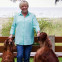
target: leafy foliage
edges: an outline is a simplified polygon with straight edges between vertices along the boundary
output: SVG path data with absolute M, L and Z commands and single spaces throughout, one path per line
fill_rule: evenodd
M 62 19 L 50 19 L 52 20 L 46 19 L 45 21 L 45 18 L 37 18 L 38 22 L 39 22 L 40 32 L 45 32 L 49 35 L 62 36 Z M 9 18 L 9 21 L 5 24 L 3 24 L 2 33 L 1 31 L 2 35 L 3 36 L 9 36 L 9 34 L 13 20 L 13 18 Z M 34 36 L 36 36 L 36 31 L 34 29 Z
M 2 36 L 9 36 L 10 35 L 10 31 L 13 19 L 14 18 L 9 18 L 9 21 L 5 24 L 3 24 L 2 33 L 1 31 Z

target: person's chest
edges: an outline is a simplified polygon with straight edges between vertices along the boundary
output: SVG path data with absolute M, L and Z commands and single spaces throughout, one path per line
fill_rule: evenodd
M 32 24 L 33 20 L 33 17 L 31 16 L 24 16 L 26 17 L 22 16 L 17 16 L 16 20 L 16 24 Z

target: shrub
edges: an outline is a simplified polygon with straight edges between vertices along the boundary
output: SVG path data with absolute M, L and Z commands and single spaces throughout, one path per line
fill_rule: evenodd
M 9 36 L 10 34 L 10 29 L 12 24 L 13 18 L 9 18 L 9 21 L 5 24 L 3 24 L 2 33 L 1 31 L 2 36 Z
M 62 36 L 62 18 L 59 22 L 59 19 L 55 19 L 51 20 L 53 19 L 49 20 L 48 19 L 46 20 L 43 18 L 37 18 L 37 19 L 39 23 L 40 28 L 40 32 L 45 32 L 49 35 Z M 13 20 L 13 18 L 9 18 L 9 21 L 5 24 L 3 24 L 2 33 L 1 31 L 2 35 L 3 36 L 9 36 L 9 34 Z M 34 29 L 34 36 L 36 36 L 36 31 Z M 57 21 L 56 22 L 56 20 L 57 20 Z

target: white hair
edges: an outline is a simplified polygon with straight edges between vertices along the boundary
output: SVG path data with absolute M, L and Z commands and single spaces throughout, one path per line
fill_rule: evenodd
M 19 5 L 20 9 L 24 3 L 25 4 L 29 7 L 29 5 L 27 1 L 23 0 L 22 0 Z

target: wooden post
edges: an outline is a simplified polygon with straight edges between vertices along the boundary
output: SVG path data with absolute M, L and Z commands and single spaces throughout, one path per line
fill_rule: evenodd
M 52 43 L 52 48 L 55 53 L 55 37 L 56 36 L 52 35 L 50 36 L 49 37 Z

